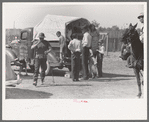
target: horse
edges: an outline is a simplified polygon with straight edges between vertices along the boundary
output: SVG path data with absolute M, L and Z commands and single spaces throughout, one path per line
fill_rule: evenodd
M 127 28 L 122 36 L 122 40 L 121 41 L 126 44 L 130 44 L 131 46 L 131 52 L 132 62 L 131 62 L 133 66 L 134 67 L 130 67 L 133 68 L 135 76 L 137 80 L 138 90 L 138 95 L 136 95 L 140 98 L 142 95 L 141 82 L 140 77 L 141 79 L 140 75 L 141 71 L 142 71 L 145 69 L 143 68 L 144 66 L 143 48 L 143 43 L 140 41 L 139 36 L 139 35 L 136 29 L 137 25 L 136 23 L 134 26 L 130 23 L 129 28 Z M 142 84 L 143 86 L 143 83 Z

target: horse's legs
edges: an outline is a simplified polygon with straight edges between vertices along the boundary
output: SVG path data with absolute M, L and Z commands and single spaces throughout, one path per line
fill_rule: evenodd
M 144 74 L 143 70 L 140 70 L 140 76 L 142 84 L 143 86 L 144 84 Z
M 135 68 L 133 68 L 137 81 L 139 92 L 137 96 L 140 98 L 142 94 L 141 85 L 140 77 L 139 70 Z

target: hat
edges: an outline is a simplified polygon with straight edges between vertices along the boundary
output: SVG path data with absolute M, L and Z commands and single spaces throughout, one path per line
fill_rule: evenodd
M 144 17 L 144 13 L 140 13 L 140 16 L 139 14 L 138 19 L 140 19 L 140 17 Z
M 45 38 L 45 37 L 44 33 L 39 33 L 38 37 L 41 38 Z

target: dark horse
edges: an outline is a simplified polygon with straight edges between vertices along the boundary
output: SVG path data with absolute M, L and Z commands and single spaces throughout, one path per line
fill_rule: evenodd
M 142 71 L 143 71 L 144 64 L 143 51 L 143 42 L 142 44 L 139 38 L 139 35 L 136 29 L 135 29 L 137 25 L 137 24 L 133 26 L 131 25 L 133 24 L 130 24 L 128 30 L 127 28 L 122 37 L 122 42 L 126 44 L 130 43 L 131 45 L 131 52 L 132 62 L 131 62 L 133 66 L 132 68 L 133 68 L 137 81 L 138 87 L 139 92 L 137 96 L 140 98 L 142 94 L 141 86 L 140 73 Z

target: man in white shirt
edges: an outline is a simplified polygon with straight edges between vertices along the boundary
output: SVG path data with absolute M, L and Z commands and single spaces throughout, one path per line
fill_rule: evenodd
M 84 80 L 88 80 L 89 78 L 88 61 L 89 59 L 89 50 L 91 47 L 91 40 L 92 38 L 90 34 L 89 35 L 89 30 L 88 26 L 85 26 L 82 30 L 83 35 L 82 46 L 82 62 L 83 74 L 83 78 Z

